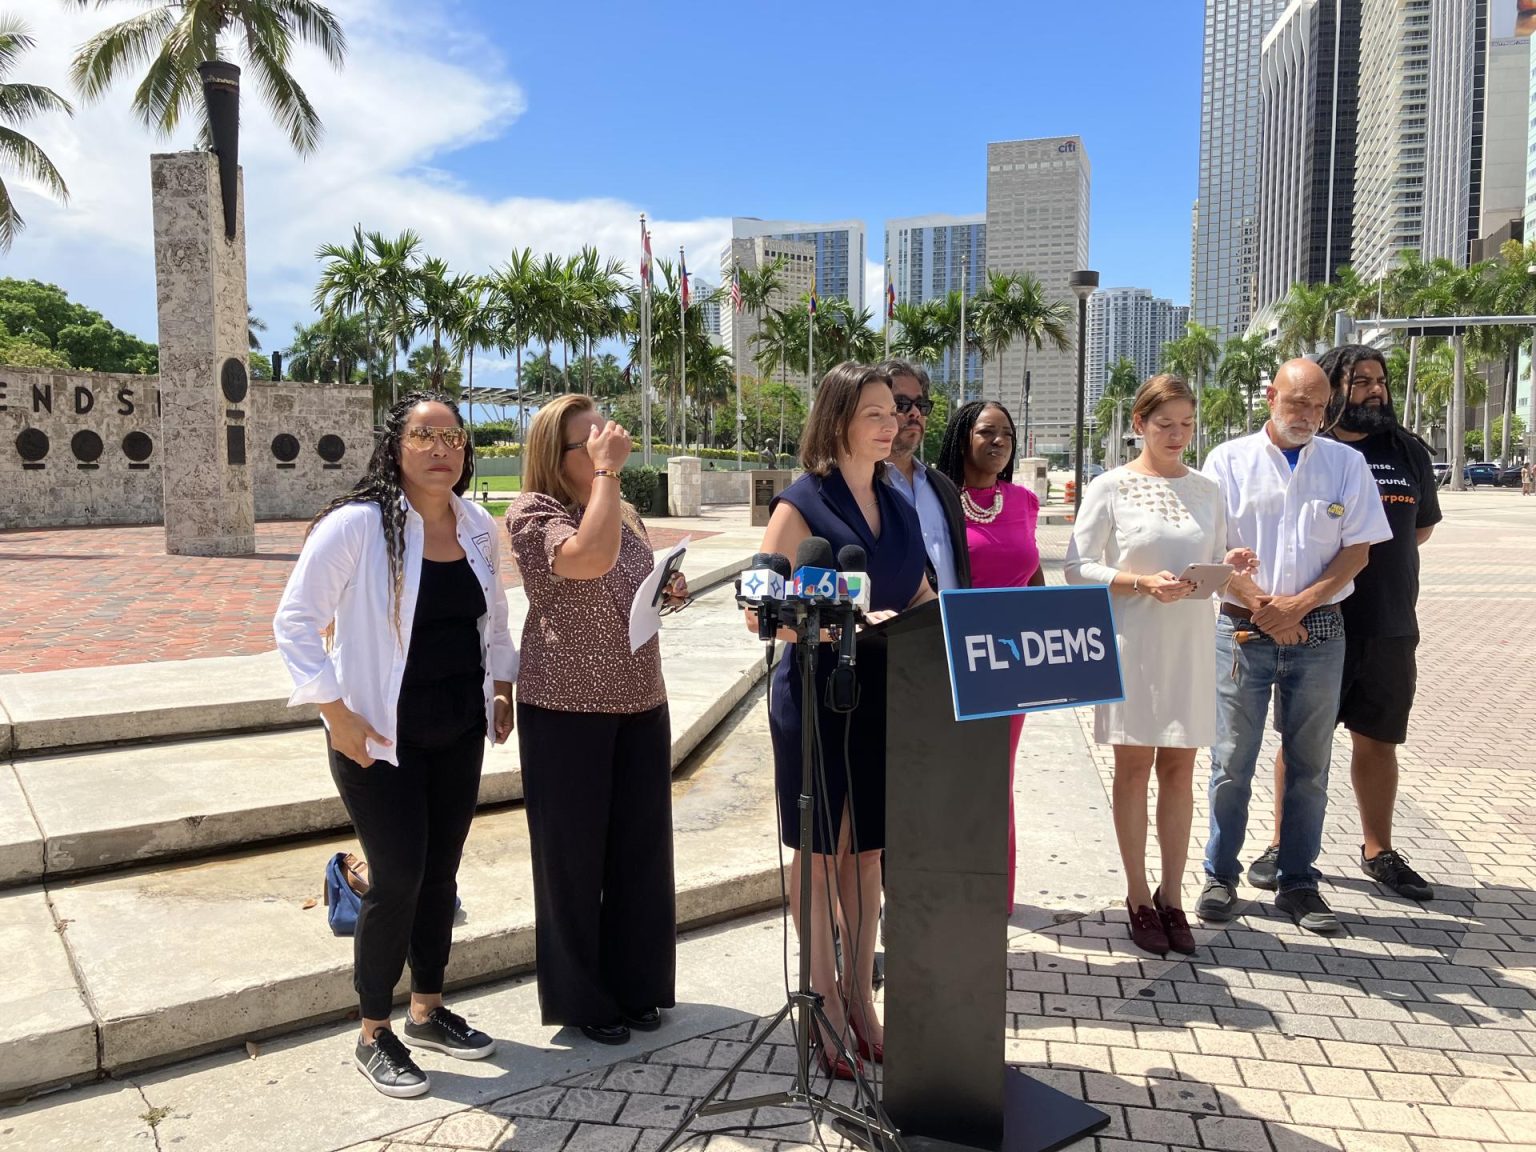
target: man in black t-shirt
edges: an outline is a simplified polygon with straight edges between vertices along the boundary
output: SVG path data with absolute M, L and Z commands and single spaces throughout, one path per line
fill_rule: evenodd
M 1442 518 L 1431 456 L 1424 443 L 1399 425 L 1393 412 L 1385 358 L 1369 346 L 1347 345 L 1328 352 L 1319 362 L 1338 392 L 1348 393 L 1334 436 L 1362 452 L 1371 467 L 1394 537 L 1371 546 L 1367 567 L 1355 578 L 1353 593 L 1341 603 L 1347 644 L 1338 717 L 1352 736 L 1351 774 L 1362 823 L 1361 865 L 1366 874 L 1397 893 L 1418 900 L 1432 899 L 1433 889 L 1392 846 L 1392 821 L 1399 775 L 1396 747 L 1405 742 L 1416 685 L 1416 650 L 1419 635 L 1416 610 L 1419 587 L 1419 549 Z M 1274 888 L 1278 847 L 1276 843 L 1253 863 L 1247 877 L 1257 887 Z M 1275 768 L 1276 818 L 1284 788 L 1284 759 L 1277 755 Z

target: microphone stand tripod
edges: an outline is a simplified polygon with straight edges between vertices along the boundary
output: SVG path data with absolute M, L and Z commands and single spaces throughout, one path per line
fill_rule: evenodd
M 815 682 L 821 623 L 821 605 L 813 601 L 791 600 L 776 604 L 769 602 L 756 606 L 759 613 L 776 615 L 778 624 L 794 628 L 796 635 L 796 658 L 801 690 L 801 736 L 802 776 L 798 807 L 798 849 L 801 861 L 798 896 L 800 933 L 798 988 L 701 1100 L 691 1108 L 656 1152 L 670 1152 L 697 1117 L 786 1105 L 807 1107 L 813 1124 L 826 1112 L 840 1120 L 839 1131 L 876 1152 L 905 1152 L 905 1144 L 857 1061 L 825 1013 L 823 996 L 812 990 L 810 948 L 813 844 L 812 801 L 817 765 L 815 749 L 820 714 Z M 794 1086 L 784 1091 L 732 1099 L 721 1097 L 748 1061 L 786 1019 L 794 1019 L 796 1066 Z M 812 1022 L 820 1025 L 824 1036 L 833 1038 L 839 1056 L 855 1069 L 855 1102 L 864 1101 L 866 1108 L 850 1107 L 812 1090 L 811 1077 Z M 851 609 L 843 625 L 854 627 Z

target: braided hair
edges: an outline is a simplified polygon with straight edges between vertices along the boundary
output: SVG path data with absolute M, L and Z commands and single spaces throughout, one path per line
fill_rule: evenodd
M 398 637 L 400 624 L 399 616 L 404 580 L 406 501 L 401 484 L 401 446 L 405 427 L 412 411 L 419 405 L 437 403 L 449 408 L 461 428 L 465 423 L 455 400 L 444 392 L 422 390 L 407 393 L 388 409 L 365 473 L 352 489 L 328 502 L 312 520 L 305 533 L 306 537 L 323 518 L 342 507 L 359 503 L 371 503 L 379 506 L 393 590 L 393 624 Z M 473 475 L 473 452 L 466 449 L 462 471 L 452 490 L 461 496 L 468 488 Z
M 1332 434 L 1337 428 L 1347 406 L 1350 392 L 1350 383 L 1355 367 L 1362 362 L 1374 362 L 1381 367 L 1389 403 L 1392 404 L 1390 370 L 1386 357 L 1378 350 L 1366 345 L 1354 344 L 1333 348 L 1319 357 L 1318 364 L 1328 377 L 1332 388 L 1332 397 L 1324 434 Z M 1401 444 L 1415 444 L 1429 450 L 1428 443 L 1404 426 L 1400 417 L 1393 422 L 1388 434 Z M 1396 416 L 1395 405 L 1392 410 Z
M 963 405 L 950 419 L 946 429 L 936 467 L 959 487 L 965 486 L 965 466 L 969 453 L 972 432 L 982 412 L 989 407 L 1001 412 L 1014 436 L 1014 450 L 998 477 L 999 482 L 1011 483 L 1018 443 L 1016 426 L 1007 408 L 998 401 L 976 400 Z

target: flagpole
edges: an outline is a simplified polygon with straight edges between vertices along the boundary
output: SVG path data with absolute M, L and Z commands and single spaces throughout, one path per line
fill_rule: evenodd
M 745 419 L 742 403 L 742 384 L 739 345 L 741 309 L 737 306 L 740 299 L 739 263 L 733 273 L 732 307 L 733 311 L 733 334 L 732 347 L 733 365 L 735 370 L 736 410 L 736 449 L 738 472 L 743 468 L 743 426 Z
M 684 246 L 679 246 L 681 278 L 679 297 L 680 311 L 680 372 L 679 397 L 681 432 L 679 439 L 686 442 L 687 432 L 686 341 L 686 300 L 688 292 Z
M 814 329 L 815 325 L 814 288 L 811 299 L 808 303 L 808 373 L 807 396 L 807 415 L 814 402 L 815 385 L 814 368 Z
M 885 298 L 886 321 L 884 327 L 884 358 L 889 361 L 890 355 L 890 340 L 893 315 L 892 301 L 893 297 L 893 288 L 887 280 Z
M 651 276 L 648 235 L 646 231 L 646 216 L 642 213 L 640 217 L 642 233 L 642 265 L 640 321 L 641 359 L 643 463 L 647 468 L 651 465 L 652 445 L 651 383 L 650 366 L 650 280 Z
M 961 274 L 960 281 L 960 320 L 959 343 L 960 347 L 959 366 L 959 397 L 962 407 L 966 401 L 966 379 L 967 357 L 965 316 L 966 318 L 966 299 L 968 254 L 962 253 L 960 261 Z

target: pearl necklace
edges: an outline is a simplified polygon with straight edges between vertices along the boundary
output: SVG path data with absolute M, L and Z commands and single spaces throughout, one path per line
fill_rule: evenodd
M 992 523 L 997 519 L 1003 508 L 1003 494 L 1000 485 L 995 485 L 993 498 L 990 508 L 984 509 L 977 504 L 970 494 L 968 488 L 962 488 L 961 495 L 962 509 L 967 520 L 983 525 Z

